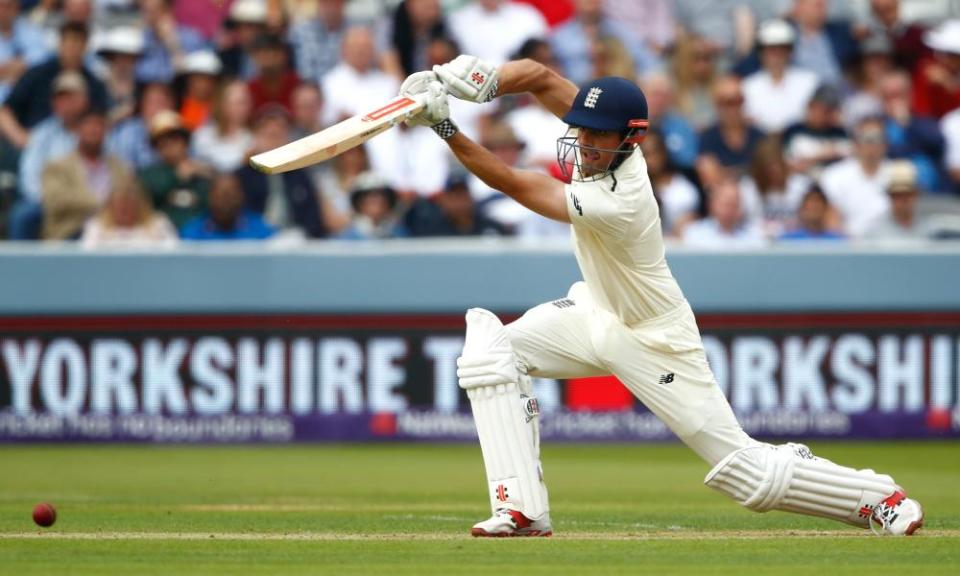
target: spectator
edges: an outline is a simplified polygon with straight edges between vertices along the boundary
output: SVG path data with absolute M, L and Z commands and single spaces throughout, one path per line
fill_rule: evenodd
M 357 26 L 350 28 L 344 36 L 342 51 L 342 61 L 328 72 L 321 81 L 321 88 L 326 100 L 327 105 L 324 111 L 324 124 L 329 125 L 347 117 L 376 108 L 395 96 L 399 88 L 399 84 L 396 79 L 386 74 L 376 67 L 373 33 L 369 28 Z
M 72 239 L 79 234 L 85 222 L 103 205 L 114 186 L 133 177 L 129 167 L 118 158 L 107 154 L 104 145 L 107 127 L 107 121 L 102 111 L 92 109 L 85 112 L 78 121 L 76 132 L 76 151 L 47 165 L 42 176 L 43 232 L 44 239 Z
M 843 99 L 843 122 L 845 127 L 853 127 L 859 119 L 868 116 L 882 114 L 882 106 L 880 85 L 882 80 L 894 68 L 892 47 L 887 37 L 883 35 L 875 34 L 861 42 L 859 64 L 852 75 L 854 79 L 853 94 L 849 95 Z
M 207 50 L 202 50 L 194 52 L 183 57 L 181 66 L 178 71 L 178 80 L 183 83 L 184 89 L 179 108 L 179 112 L 185 127 L 191 132 L 206 122 L 209 116 L 217 90 L 218 78 L 222 70 L 221 62 L 214 52 Z
M 276 231 L 261 215 L 245 208 L 245 199 L 240 181 L 235 174 L 219 173 L 212 180 L 209 197 L 209 208 L 207 212 L 186 223 L 181 231 L 181 238 L 185 240 L 198 241 L 260 240 L 272 237 Z
M 906 22 L 902 17 L 900 8 L 901 0 L 870 0 L 870 13 L 864 27 L 870 36 L 880 35 L 890 43 L 896 66 L 908 70 L 913 71 L 919 60 L 930 53 L 923 40 L 924 28 L 916 24 Z
M 798 38 L 794 48 L 794 60 L 795 64 L 816 74 L 821 82 L 839 87 L 843 84 L 844 67 L 851 63 L 857 55 L 857 44 L 848 23 L 827 23 L 828 7 L 827 0 L 795 0 L 793 4 L 792 17 L 798 29 Z
M 345 0 L 318 0 L 316 17 L 310 19 L 294 20 L 289 30 L 289 41 L 293 48 L 297 74 L 301 79 L 318 82 L 336 66 L 341 59 L 341 48 L 348 25 L 344 12 Z
M 952 191 L 956 193 L 960 191 L 960 107 L 958 109 L 944 116 L 940 123 L 940 128 L 945 140 L 944 164 L 952 187 Z
M 633 30 L 627 28 L 618 21 L 603 14 L 603 0 L 576 0 L 575 4 L 576 10 L 574 18 L 559 27 L 552 32 L 550 39 L 553 51 L 569 79 L 579 85 L 595 77 L 594 49 L 598 40 L 608 53 L 617 45 L 605 39 L 616 39 L 620 48 L 626 52 L 636 71 L 625 76 L 632 77 L 658 69 L 661 65 L 657 57 L 638 39 Z
M 454 174 L 450 178 L 443 192 L 432 201 L 424 199 L 417 201 L 408 211 L 405 219 L 407 228 L 413 236 L 423 237 L 448 236 L 494 236 L 505 235 L 507 231 L 502 225 L 486 217 L 476 205 L 470 192 L 466 178 L 460 174 Z
M 715 123 L 717 115 L 712 96 L 717 72 L 716 50 L 704 39 L 697 37 L 681 38 L 677 45 L 674 59 L 675 75 L 677 79 L 677 111 L 691 123 L 696 131 L 703 131 Z
M 369 148 L 374 155 L 374 169 L 380 176 L 385 178 L 403 202 L 407 202 L 418 196 L 431 196 L 441 191 L 449 175 L 451 154 L 448 147 L 430 130 L 424 127 L 410 127 L 405 125 L 393 130 L 391 136 L 394 143 L 389 158 L 381 153 L 378 145 L 374 144 Z
M 368 171 L 370 167 L 365 144 L 348 150 L 337 156 L 332 161 L 323 164 L 318 176 L 315 180 L 318 184 L 324 200 L 325 215 L 334 221 L 331 225 L 331 229 L 340 230 L 348 224 L 352 208 L 350 201 L 350 191 L 359 175 Z
M 144 38 L 145 44 L 144 53 L 137 64 L 137 79 L 142 82 L 168 82 L 172 80 L 176 71 L 182 68 L 182 61 L 187 54 L 206 48 L 206 41 L 200 33 L 192 28 L 177 23 L 171 9 L 171 0 L 139 0 L 140 12 L 144 28 Z
M 917 240 L 931 237 L 931 231 L 924 220 L 916 214 L 918 195 L 918 173 L 916 167 L 908 161 L 901 160 L 892 162 L 889 169 L 889 181 L 886 190 L 890 200 L 889 209 L 868 225 L 864 238 L 876 240 Z
M 644 76 L 640 83 L 646 97 L 648 106 L 648 113 L 651 125 L 657 126 L 662 133 L 662 139 L 668 150 L 670 162 L 674 165 L 686 169 L 692 168 L 695 162 L 699 145 L 697 135 L 690 123 L 673 108 L 675 97 L 674 85 L 671 78 L 666 74 L 658 72 Z
M 889 161 L 885 160 L 886 150 L 883 119 L 875 117 L 862 119 L 854 131 L 854 156 L 834 164 L 824 170 L 820 180 L 820 184 L 829 201 L 838 211 L 843 223 L 843 230 L 849 237 L 861 237 L 871 222 L 888 210 L 889 202 L 886 191 L 889 180 Z
M 170 87 L 163 83 L 147 83 L 139 86 L 135 115 L 122 121 L 111 129 L 108 135 L 107 146 L 109 152 L 121 158 L 135 169 L 140 170 L 157 161 L 156 153 L 150 142 L 148 127 L 154 116 L 161 111 L 173 109 L 173 97 Z
M 838 90 L 830 86 L 821 86 L 814 94 L 807 106 L 805 120 L 788 128 L 783 137 L 783 145 L 787 162 L 793 172 L 814 176 L 825 166 L 849 156 L 851 152 L 851 143 L 846 130 L 842 127 L 840 109 L 842 98 Z
M 676 19 L 684 36 L 694 36 L 702 39 L 705 48 L 721 58 L 725 70 L 736 55 L 744 55 L 750 48 L 749 34 L 752 23 L 750 9 L 743 0 L 674 0 L 674 6 Z
M 660 207 L 660 216 L 664 236 L 679 237 L 685 225 L 696 219 L 700 208 L 701 200 L 698 190 L 688 179 L 676 170 L 668 152 L 665 135 L 659 131 L 651 129 L 641 144 L 641 148 L 645 159 L 654 194 Z
M 709 217 L 689 224 L 685 229 L 683 235 L 683 243 L 687 246 L 704 249 L 738 249 L 761 248 L 765 246 L 765 240 L 761 230 L 745 221 L 741 205 L 741 194 L 737 181 L 728 177 L 720 180 L 708 193 Z
M 674 15 L 673 0 L 603 0 L 604 12 L 608 18 L 617 20 L 625 28 L 631 30 L 654 55 L 661 55 L 674 45 L 676 34 L 676 25 Z
M 226 35 L 225 45 L 219 50 L 218 55 L 223 65 L 225 75 L 249 80 L 254 76 L 256 69 L 252 56 L 254 43 L 260 37 L 267 33 L 267 22 L 268 18 L 267 5 L 263 0 L 235 0 L 230 6 L 229 12 L 224 24 Z
M 773 238 L 778 237 L 795 218 L 801 201 L 811 184 L 810 178 L 802 174 L 791 172 L 784 157 L 779 137 L 769 136 L 758 144 L 753 156 L 749 172 L 741 181 L 741 197 L 745 215 L 748 220 L 759 224 L 766 237 Z
M 373 35 L 371 29 L 364 27 L 351 27 L 344 36 L 342 54 L 344 60 L 324 76 L 321 85 L 326 101 L 324 112 L 324 125 L 330 125 L 344 118 L 375 110 L 397 95 L 399 85 L 396 79 L 376 68 Z M 372 169 L 386 178 L 395 167 L 399 143 L 397 131 L 387 131 L 368 143 L 368 151 Z
M 0 0 L 0 103 L 4 100 L 12 88 L 26 70 L 41 63 L 50 56 L 44 42 L 42 31 L 31 23 L 26 17 L 20 14 L 20 0 Z
M 177 23 L 189 27 L 202 35 L 205 39 L 215 39 L 222 30 L 223 23 L 228 14 L 227 5 L 231 3 L 220 0 L 212 2 L 197 2 L 193 0 L 171 0 L 174 17 Z M 132 0 L 96 0 L 97 2 L 124 3 L 130 3 Z M 266 3 L 274 4 L 273 0 L 260 0 Z
M 415 72 L 429 69 L 427 51 L 431 40 L 447 35 L 447 26 L 441 12 L 439 0 L 403 0 L 394 10 L 391 16 L 389 33 L 390 45 L 384 57 L 385 71 L 401 79 Z
M 125 179 L 114 183 L 103 207 L 98 214 L 89 220 L 84 227 L 80 240 L 83 247 L 89 249 L 114 248 L 170 248 L 177 243 L 177 232 L 164 214 L 155 212 L 148 198 L 135 179 Z
M 733 76 L 726 76 L 716 82 L 713 93 L 714 105 L 717 110 L 717 124 L 700 134 L 700 158 L 706 156 L 713 157 L 721 166 L 738 173 L 743 172 L 748 165 L 755 149 L 764 136 L 763 132 L 758 129 L 748 120 L 743 110 L 744 100 L 739 79 Z
M 19 79 L 0 108 L 0 133 L 19 149 L 26 145 L 29 130 L 51 115 L 52 89 L 55 79 L 64 71 L 74 71 L 82 75 L 90 102 L 97 108 L 105 109 L 107 104 L 106 88 L 83 63 L 83 57 L 87 41 L 87 30 L 85 26 L 73 23 L 64 25 L 61 35 L 57 56 L 50 59 L 27 70 Z
M 399 220 L 396 212 L 398 200 L 396 193 L 385 180 L 374 174 L 367 172 L 358 177 L 351 193 L 351 202 L 353 213 L 349 226 L 339 234 L 339 238 L 349 240 L 361 240 L 395 238 L 404 237 L 409 235 Z
M 286 236 L 305 236 L 315 238 L 327 237 L 330 229 L 327 212 L 306 170 L 296 170 L 280 174 L 268 175 L 260 172 L 245 164 L 236 173 L 243 186 L 247 209 L 261 215 L 269 224 Z M 285 109 L 276 105 L 269 105 L 259 112 L 254 122 L 254 154 L 275 148 L 289 141 L 291 126 L 289 115 Z
M 253 55 L 256 67 L 256 76 L 249 81 L 249 87 L 253 100 L 253 105 L 255 110 L 272 103 L 282 106 L 289 111 L 291 107 L 291 94 L 300 83 L 300 79 L 290 66 L 287 48 L 281 37 L 274 35 L 267 35 L 259 38 L 254 44 Z
M 562 135 L 568 126 L 560 119 L 548 110 L 535 98 L 530 98 L 506 114 L 504 120 L 523 145 L 523 153 L 522 164 L 548 169 L 556 164 L 556 142 L 545 135 Z M 559 72 L 558 66 L 549 43 L 539 39 L 531 39 L 524 44 L 519 53 L 515 55 L 515 59 L 529 58 Z M 461 115 L 456 115 L 457 121 L 460 122 Z M 474 109 L 482 107 L 473 105 Z M 458 107 L 456 113 L 462 112 Z
M 790 65 L 790 59 L 796 34 L 786 21 L 776 19 L 764 22 L 759 29 L 758 38 L 762 69 L 748 76 L 743 82 L 746 113 L 759 128 L 769 133 L 778 133 L 802 119 L 808 103 L 818 85 L 817 75 L 812 72 Z
M 105 82 L 110 100 L 110 110 L 109 117 L 111 124 L 119 122 L 133 115 L 136 103 L 136 83 L 135 72 L 137 60 L 142 53 L 144 45 L 142 32 L 138 28 L 128 27 L 117 27 L 107 32 L 97 51 L 98 55 L 106 61 L 107 67 Z
M 471 174 L 467 178 L 472 197 L 484 215 L 504 226 L 505 228 L 514 229 L 524 220 L 531 216 L 529 211 L 511 198 L 499 191 L 488 187 L 482 180 Z M 522 160 L 525 146 L 517 137 L 513 130 L 507 123 L 500 121 L 492 121 L 481 130 L 480 144 L 495 155 L 508 166 L 523 169 Z
M 590 41 L 589 56 L 592 71 L 587 78 L 599 78 L 608 76 L 635 77 L 635 67 L 631 56 L 621 41 L 615 37 L 606 35 L 594 38 Z
M 791 230 L 781 235 L 778 240 L 785 241 L 812 240 L 844 240 L 844 235 L 829 229 L 831 209 L 826 197 L 820 188 L 813 186 L 804 196 L 797 212 L 798 220 L 797 225 Z
M 301 82 L 294 90 L 291 95 L 291 112 L 293 124 L 293 138 L 297 139 L 314 133 L 322 129 L 323 98 L 319 88 L 316 84 L 308 82 Z
M 911 110 L 911 79 L 908 73 L 901 71 L 892 71 L 882 80 L 881 87 L 888 151 L 888 158 L 909 159 L 917 167 L 919 188 L 930 191 L 939 191 L 945 188 L 940 167 L 944 149 L 944 140 L 937 121 L 932 118 L 913 114 Z
M 546 37 L 548 30 L 545 18 L 534 8 L 525 4 L 519 4 L 503 0 L 473 0 L 451 14 L 448 21 L 451 34 L 463 53 L 476 56 L 495 64 L 506 62 L 529 38 Z
M 178 229 L 191 219 L 202 213 L 206 208 L 210 182 L 207 168 L 190 157 L 190 133 L 177 113 L 170 111 L 161 111 L 154 115 L 149 126 L 150 140 L 159 157 L 157 162 L 141 170 L 138 176 L 154 206 L 168 217 Z
M 231 172 L 240 167 L 247 159 L 252 143 L 252 135 L 248 127 L 252 112 L 252 100 L 246 84 L 241 80 L 234 80 L 221 86 L 215 99 L 211 119 L 195 131 L 192 139 L 193 155 L 197 160 L 206 164 L 221 172 Z
M 20 240 L 35 239 L 39 237 L 42 220 L 42 194 L 41 179 L 43 171 L 49 162 L 72 152 L 76 145 L 75 131 L 79 120 L 88 107 L 87 87 L 82 76 L 74 71 L 65 71 L 56 77 L 52 85 L 53 115 L 37 124 L 30 133 L 28 142 L 20 158 L 19 177 L 20 201 L 12 208 L 10 216 L 10 238 Z
M 934 55 L 923 59 L 918 63 L 913 78 L 913 109 L 918 114 L 941 118 L 949 112 L 960 107 L 960 20 L 949 20 L 924 35 L 924 43 L 934 51 Z

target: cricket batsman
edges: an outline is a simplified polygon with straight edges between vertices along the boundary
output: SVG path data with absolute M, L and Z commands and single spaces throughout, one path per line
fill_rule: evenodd
M 573 247 L 584 281 L 573 284 L 565 298 L 536 306 L 505 327 L 492 312 L 477 308 L 467 311 L 465 344 L 458 365 L 459 384 L 470 398 L 486 470 L 492 517 L 473 526 L 472 535 L 482 537 L 552 535 L 548 496 L 539 455 L 538 409 L 530 377 L 573 378 L 614 374 L 690 448 L 712 467 L 704 483 L 757 512 L 780 510 L 829 518 L 882 533 L 910 535 L 923 524 L 923 510 L 890 476 L 842 466 L 816 456 L 802 444 L 773 445 L 752 440 L 741 428 L 709 368 L 694 315 L 667 264 L 658 208 L 639 145 L 649 125 L 646 97 L 632 81 L 616 77 L 598 78 L 580 88 L 532 59 L 509 62 L 497 68 L 475 57 L 463 55 L 444 65 L 409 76 L 401 87 L 401 95 L 426 95 L 427 106 L 407 122 L 431 127 L 449 146 L 461 163 L 490 187 L 501 191 L 536 213 L 572 225 Z M 559 166 L 572 183 L 565 184 L 545 174 L 511 168 L 461 133 L 449 116 L 447 95 L 482 104 L 500 95 L 529 92 L 570 127 L 557 142 Z

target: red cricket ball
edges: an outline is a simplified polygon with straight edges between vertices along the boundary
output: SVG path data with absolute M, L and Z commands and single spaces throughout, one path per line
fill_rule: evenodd
M 32 516 L 35 523 L 42 527 L 50 527 L 56 522 L 56 511 L 53 505 L 49 503 L 39 503 L 34 507 Z

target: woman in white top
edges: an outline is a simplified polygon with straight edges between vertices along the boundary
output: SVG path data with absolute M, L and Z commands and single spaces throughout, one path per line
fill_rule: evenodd
M 246 84 L 239 80 L 233 80 L 222 86 L 215 101 L 211 119 L 195 131 L 192 138 L 193 154 L 200 161 L 211 166 L 218 172 L 231 172 L 239 168 L 246 160 L 252 145 L 252 134 L 249 128 L 252 112 L 252 98 Z
M 81 245 L 87 249 L 110 248 L 168 248 L 176 245 L 178 238 L 177 231 L 164 214 L 155 212 L 149 200 L 136 180 L 128 179 L 115 184 L 101 210 L 85 224 L 81 237 Z
M 755 225 L 759 225 L 767 238 L 776 238 L 795 224 L 799 206 L 812 183 L 808 177 L 800 173 L 791 172 L 785 159 L 780 139 L 775 136 L 769 136 L 759 143 L 752 157 L 749 174 L 744 176 L 740 182 L 743 210 L 745 219 Z
M 654 193 L 660 207 L 660 216 L 664 234 L 669 237 L 679 238 L 685 225 L 697 218 L 702 203 L 697 189 L 687 178 L 677 171 L 670 161 L 663 134 L 655 130 L 650 130 L 641 145 Z

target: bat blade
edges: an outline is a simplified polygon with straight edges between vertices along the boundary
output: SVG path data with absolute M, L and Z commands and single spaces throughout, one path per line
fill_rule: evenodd
M 347 150 L 355 147 L 398 124 L 408 117 L 422 110 L 425 104 L 423 97 L 411 97 L 399 96 L 383 106 L 368 113 L 351 117 L 325 129 L 287 144 L 251 157 L 250 162 L 253 167 L 264 173 L 273 174 L 290 171 L 328 160 Z

